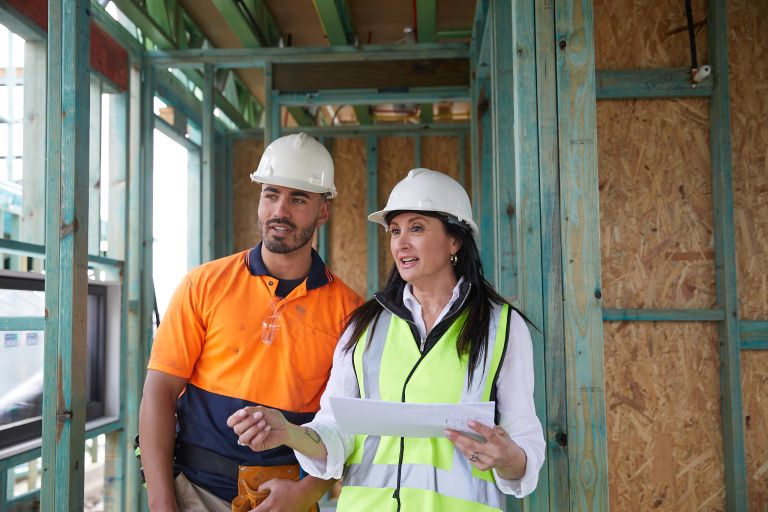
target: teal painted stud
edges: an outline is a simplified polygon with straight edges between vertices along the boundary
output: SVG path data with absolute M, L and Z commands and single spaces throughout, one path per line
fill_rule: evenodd
M 378 199 L 378 167 L 377 138 L 374 134 L 367 137 L 367 150 L 366 165 L 367 171 L 366 208 L 366 212 L 373 212 L 379 210 Z M 379 251 L 378 234 L 379 224 L 368 222 L 367 227 L 367 297 L 371 298 L 373 294 L 379 287 L 379 277 L 380 273 L 378 259 Z
M 729 511 L 746 512 L 748 508 L 742 401 L 740 371 L 739 310 L 737 288 L 732 168 L 728 68 L 728 40 L 726 0 L 711 0 L 708 4 L 707 23 L 708 47 L 713 73 L 713 94 L 710 100 L 710 138 L 713 197 L 716 293 L 718 306 L 724 310 L 725 320 L 719 324 L 720 346 L 720 373 L 721 409 L 726 497 L 726 507 Z
M 603 332 L 600 292 L 600 233 L 596 135 L 596 94 L 594 60 L 595 56 L 592 0 L 566 0 L 555 3 L 556 67 L 560 183 L 563 307 L 565 358 L 567 437 L 570 492 L 570 510 L 596 511 L 609 509 L 608 482 Z
M 89 120 L 90 100 L 89 72 L 90 2 L 83 0 L 67 2 L 50 2 L 48 9 L 48 81 L 46 195 L 46 286 L 45 301 L 48 314 L 45 327 L 43 414 L 43 465 L 41 510 L 50 511 L 63 509 L 76 510 L 83 507 L 84 493 L 85 369 L 82 363 L 86 358 L 88 191 Z

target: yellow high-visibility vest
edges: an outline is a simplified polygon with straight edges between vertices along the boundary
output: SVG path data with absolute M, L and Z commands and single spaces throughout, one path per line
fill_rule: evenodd
M 337 506 L 337 511 L 396 512 L 399 498 L 395 496 L 399 484 L 400 512 L 417 512 L 492 511 L 505 510 L 506 496 L 497 488 L 492 471 L 478 471 L 447 438 L 409 438 L 358 435 L 355 439 L 355 449 L 346 462 L 344 484 Z M 435 344 L 422 354 L 407 322 L 385 309 L 372 332 L 370 327 L 358 341 L 354 351 L 354 365 L 362 398 L 398 402 L 423 403 L 454 403 L 490 401 L 506 346 L 509 322 L 509 305 L 494 305 L 489 328 L 488 350 L 475 372 L 470 386 L 468 380 L 468 358 L 457 356 L 456 343 L 460 330 L 466 319 L 466 311 L 459 315 Z

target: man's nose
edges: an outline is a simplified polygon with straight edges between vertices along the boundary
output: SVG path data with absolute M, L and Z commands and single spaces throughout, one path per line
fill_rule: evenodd
M 290 210 L 289 209 L 289 202 L 287 198 L 279 198 L 276 202 L 272 213 L 272 217 L 275 218 L 289 217 Z

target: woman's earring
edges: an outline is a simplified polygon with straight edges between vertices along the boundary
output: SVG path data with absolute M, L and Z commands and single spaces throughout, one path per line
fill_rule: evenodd
M 456 266 L 458 262 L 458 256 L 455 254 L 451 254 L 449 261 L 454 265 L 452 266 Z

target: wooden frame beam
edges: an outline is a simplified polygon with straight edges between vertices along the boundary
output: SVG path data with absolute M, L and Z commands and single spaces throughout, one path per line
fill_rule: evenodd
M 88 165 L 90 92 L 89 75 L 89 0 L 72 0 L 68 2 L 50 2 L 48 9 L 48 82 L 46 193 L 46 286 L 45 300 L 47 315 L 45 330 L 43 414 L 43 465 L 41 510 L 51 511 L 63 508 L 74 510 L 82 508 L 84 499 L 85 386 L 86 323 L 87 303 Z
M 469 55 L 469 46 L 464 43 L 454 43 L 441 44 L 385 45 L 374 45 L 319 47 L 300 47 L 245 49 L 212 49 L 164 50 L 146 51 L 145 62 L 154 66 L 167 67 L 200 67 L 206 62 L 215 64 L 219 69 L 225 69 L 263 67 L 266 62 L 279 63 L 318 63 L 388 61 L 432 59 L 466 59 Z
M 367 170 L 366 175 L 366 211 L 373 212 L 379 208 L 378 201 L 378 139 L 376 135 L 368 135 L 366 139 L 366 166 Z M 367 297 L 372 297 L 374 293 L 380 288 L 380 273 L 378 257 L 379 253 L 378 224 L 369 222 L 366 227 L 367 249 Z
M 726 4 L 725 0 L 712 0 L 708 3 L 707 24 L 708 47 L 714 74 L 713 94 L 710 99 L 710 138 L 713 198 L 716 291 L 717 305 L 724 310 L 725 318 L 719 325 L 720 345 L 720 379 L 724 469 L 726 492 L 726 507 L 729 511 L 746 512 L 748 508 L 740 368 L 739 311 L 737 288 L 732 166 L 732 156 L 728 69 L 728 44 Z
M 417 20 L 416 35 L 416 40 L 421 43 L 434 43 L 436 40 L 436 0 L 416 0 L 416 16 Z M 425 103 L 421 105 L 421 122 L 426 123 L 432 122 L 433 118 L 433 108 L 432 104 Z
M 312 0 L 322 25 L 327 38 L 331 46 L 347 45 L 353 45 L 356 43 L 350 6 L 346 0 L 341 0 L 341 4 L 335 0 Z M 371 124 L 372 120 L 368 107 L 363 105 L 356 105 L 354 109 L 358 121 L 361 125 L 366 124 Z
M 712 79 L 705 80 L 694 87 L 691 80 L 690 68 L 659 68 L 661 69 L 598 70 L 596 75 L 597 85 L 597 99 L 660 98 L 693 97 L 709 97 L 713 95 Z
M 570 483 L 570 510 L 608 510 L 608 483 L 603 331 L 601 305 L 598 174 L 597 170 L 595 58 L 592 0 L 564 0 L 555 3 L 555 40 L 548 41 L 549 46 L 555 44 L 556 64 L 560 182 L 563 307 L 567 412 L 568 479 Z

